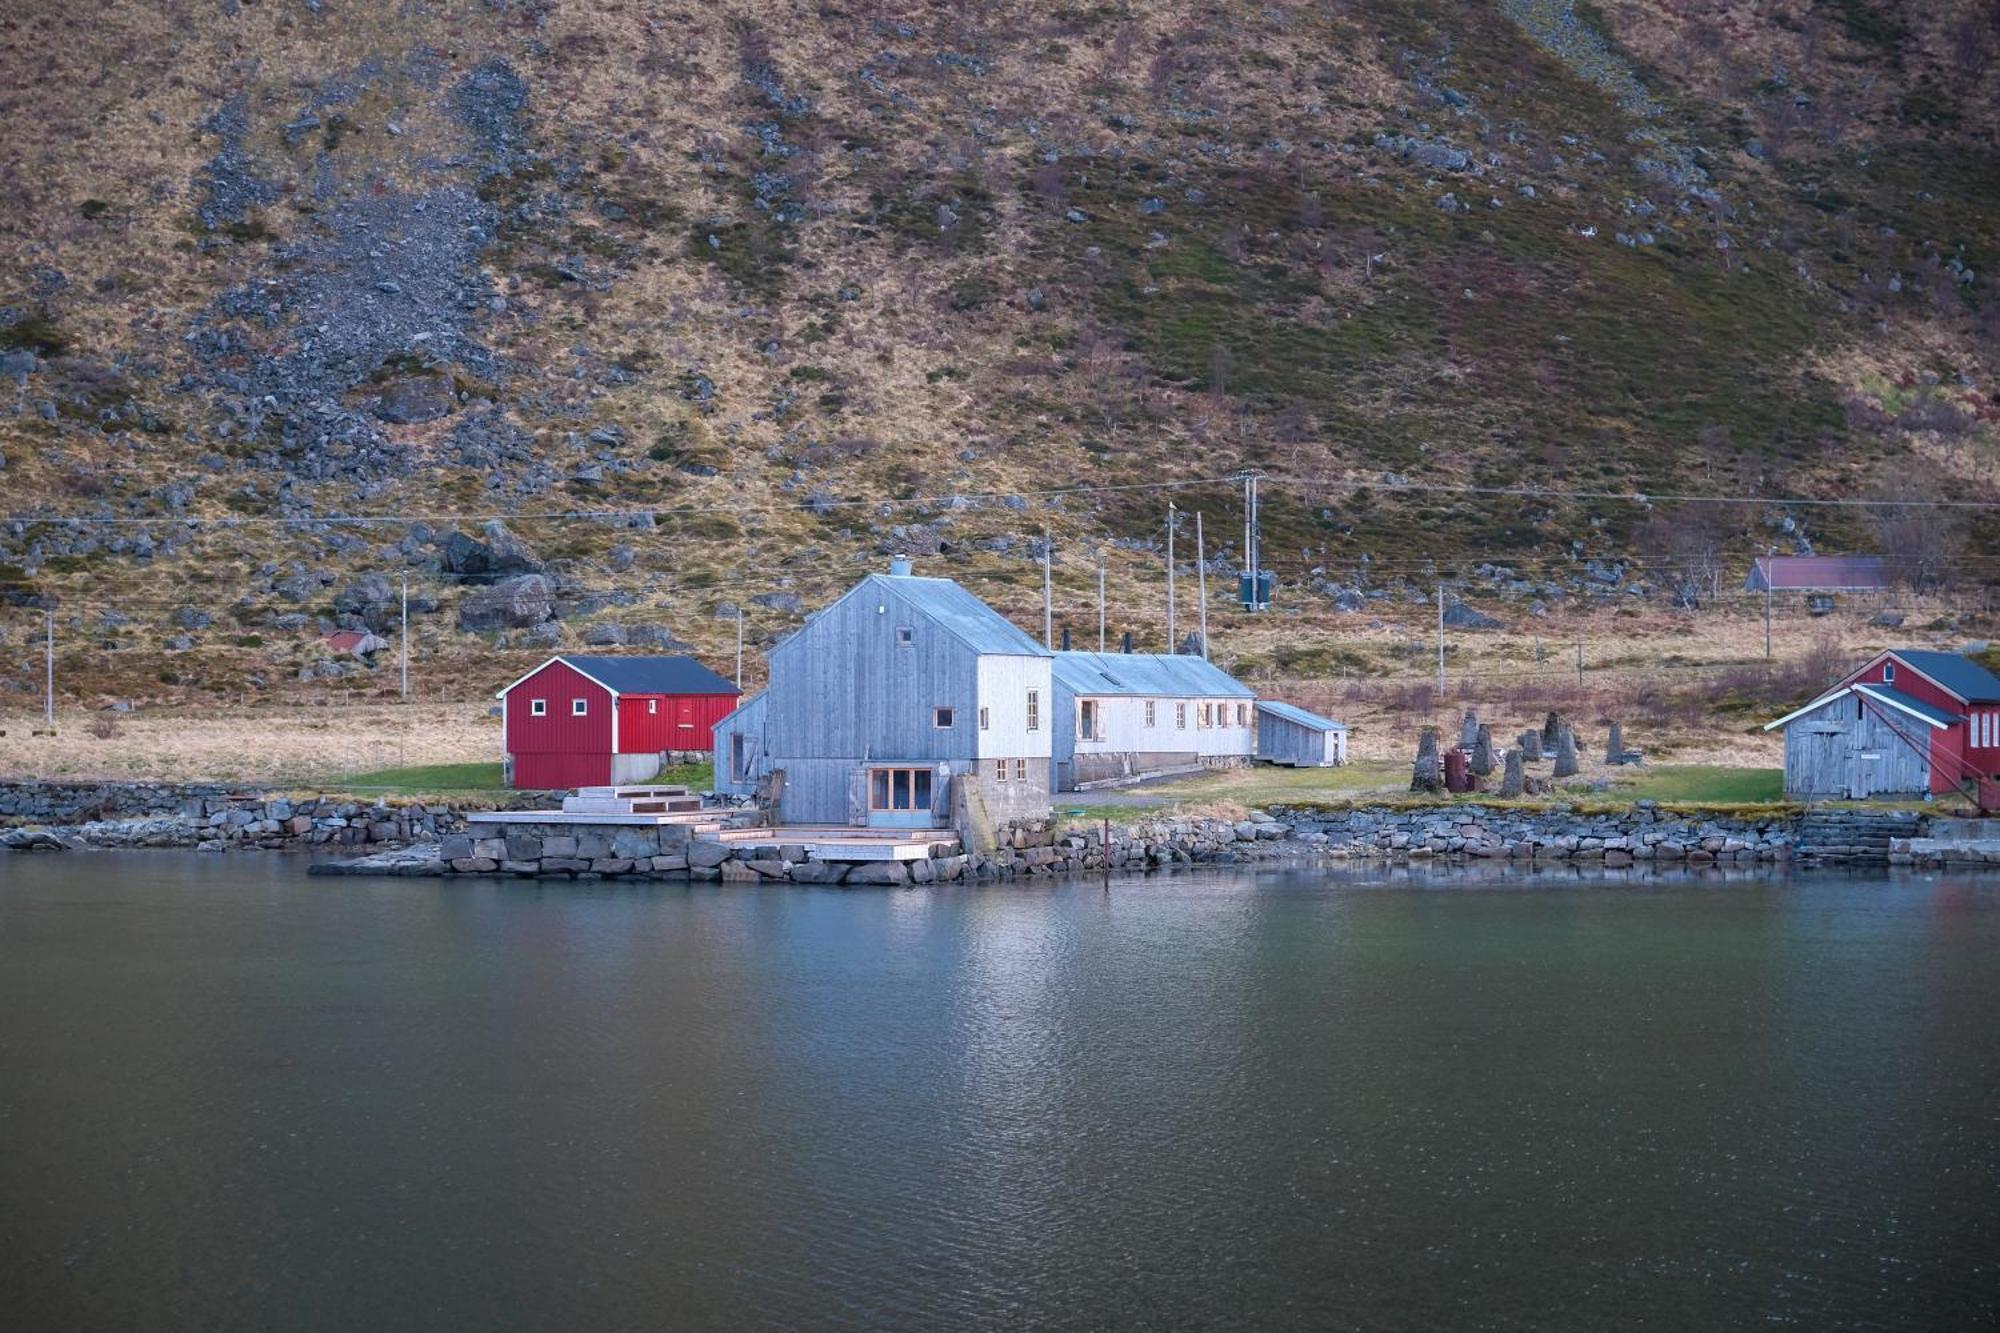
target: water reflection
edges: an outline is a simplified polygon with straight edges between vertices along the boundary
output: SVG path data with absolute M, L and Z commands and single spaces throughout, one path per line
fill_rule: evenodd
M 1366 1327 L 1451 1324 L 1604 1326 L 1642 1308 L 1677 1326 L 1776 1321 L 1924 1328 L 1991 1322 L 2000 1134 L 1992 1115 L 2000 889 L 1975 876 L 1767 877 L 1736 868 L 1629 875 L 1552 866 L 1207 875 L 1095 884 L 901 892 L 390 882 L 311 886 L 275 858 L 109 857 L 6 863 L 0 895 L 0 1181 L 13 1302 L 33 1326 L 211 1323 L 333 1328 L 437 1321 L 478 1325 Z

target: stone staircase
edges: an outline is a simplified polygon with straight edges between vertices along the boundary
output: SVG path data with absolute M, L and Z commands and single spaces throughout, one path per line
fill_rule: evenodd
M 1892 840 L 1920 837 L 1924 817 L 1919 813 L 1815 808 L 1800 822 L 1795 849 L 1798 858 L 1825 861 L 1887 864 L 1890 858 Z

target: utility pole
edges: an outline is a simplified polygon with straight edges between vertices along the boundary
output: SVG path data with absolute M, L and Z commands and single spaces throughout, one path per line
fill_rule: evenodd
M 401 680 L 401 695 L 403 702 L 408 703 L 409 692 L 408 587 L 406 574 L 401 580 L 400 670 Z
M 1100 549 L 1098 563 L 1098 589 L 1099 653 L 1103 654 L 1106 649 L 1106 599 L 1105 595 L 1106 579 L 1106 568 L 1103 554 Z
M 1584 683 L 1584 658 L 1583 647 L 1580 641 L 1575 645 L 1576 657 L 1577 683 L 1580 689 Z
M 1045 528 L 1044 537 L 1044 635 L 1046 648 L 1053 649 L 1052 588 L 1052 540 L 1049 529 Z
M 742 611 L 740 605 L 736 609 L 736 643 L 735 666 L 735 684 L 740 696 L 743 672 L 744 629 Z
M 1770 572 L 1767 567 L 1766 586 L 1764 590 L 1764 657 L 1768 663 L 1772 658 L 1772 592 Z
M 1170 499 L 1168 518 L 1167 570 L 1167 652 L 1172 653 L 1177 651 L 1176 626 L 1174 541 L 1176 524 L 1176 511 L 1174 503 Z
M 1441 583 L 1436 586 L 1437 634 L 1437 680 L 1436 685 L 1438 702 L 1442 704 L 1446 689 L 1444 599 L 1444 590 Z
M 54 626 L 53 607 L 45 608 L 46 624 L 45 651 L 45 724 L 50 734 L 54 734 L 54 697 L 53 693 L 54 671 Z
M 1197 511 L 1198 589 L 1200 620 L 1201 653 L 1205 662 L 1209 657 L 1208 624 L 1205 573 L 1206 560 L 1202 513 Z

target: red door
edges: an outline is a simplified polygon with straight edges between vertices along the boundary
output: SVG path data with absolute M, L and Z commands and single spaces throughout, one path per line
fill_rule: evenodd
M 697 737 L 697 722 L 695 702 L 692 698 L 683 697 L 675 701 L 674 733 L 670 748 L 686 751 L 702 748 Z

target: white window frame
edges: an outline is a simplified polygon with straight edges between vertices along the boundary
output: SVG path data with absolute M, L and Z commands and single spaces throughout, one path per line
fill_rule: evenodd
M 649 715 L 657 715 L 659 700 L 650 698 L 647 702 L 647 711 Z
M 571 701 L 572 705 L 571 717 L 583 717 L 588 715 L 588 697 L 573 697 Z
M 545 717 L 547 713 L 547 700 L 543 698 L 530 699 L 530 716 L 535 717 Z
M 1175 726 L 1177 730 L 1187 730 L 1187 704 L 1183 701 L 1177 701 L 1175 705 Z
M 985 706 L 981 706 L 978 711 L 978 722 L 979 730 L 985 731 L 990 729 L 990 709 Z
M 1029 688 L 1026 692 L 1026 731 L 1035 732 L 1039 730 L 1040 715 L 1039 708 L 1039 690 Z
M 1150 729 L 1156 727 L 1156 701 L 1147 698 L 1144 702 L 1144 726 Z
M 1895 663 L 1891 661 L 1884 662 L 1882 678 L 1884 684 L 1893 684 L 1895 681 Z
M 1007 782 L 1008 762 L 1005 758 L 995 759 L 995 780 L 1002 783 Z
M 1016 758 L 1015 763 L 1015 782 L 1027 782 L 1027 762 L 1025 758 Z

